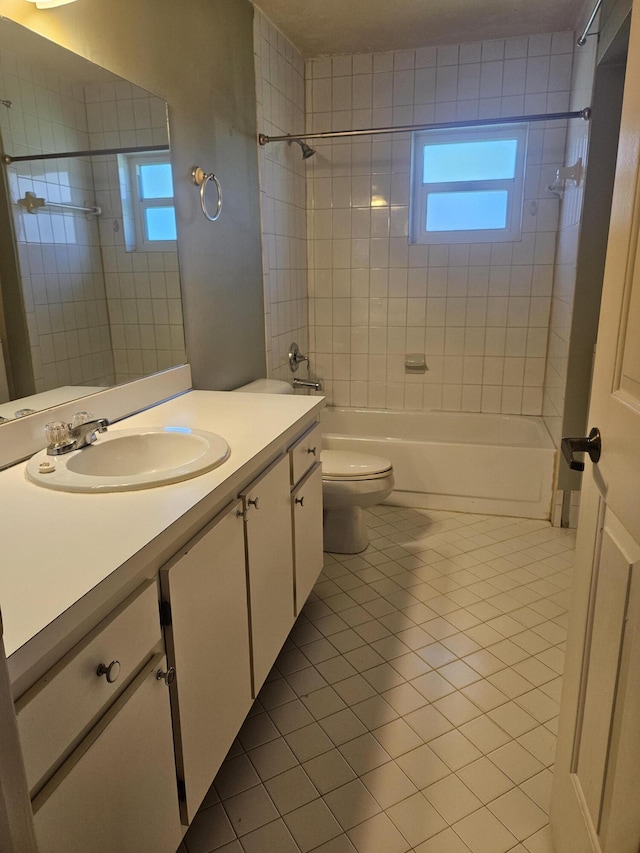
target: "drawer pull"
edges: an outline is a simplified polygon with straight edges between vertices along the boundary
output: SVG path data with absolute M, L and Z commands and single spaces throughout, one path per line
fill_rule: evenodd
M 114 660 L 107 666 L 101 663 L 97 669 L 97 675 L 100 676 L 104 675 L 108 683 L 114 683 L 118 678 L 120 674 L 121 665 L 118 660 Z
M 249 506 L 250 505 L 254 506 L 257 511 L 259 508 L 259 497 L 257 497 L 254 499 L 249 498 L 247 502 Z
M 312 447 L 308 448 L 307 453 L 310 454 L 314 455 L 314 458 L 317 454 L 317 447 L 313 446 L 315 447 Z
M 304 496 L 303 496 L 299 498 L 297 496 L 295 499 L 295 503 L 300 505 L 303 506 L 304 506 Z
M 164 680 L 167 686 L 171 686 L 175 682 L 176 674 L 174 667 L 169 667 L 167 671 L 158 670 L 157 674 L 156 676 L 157 680 Z

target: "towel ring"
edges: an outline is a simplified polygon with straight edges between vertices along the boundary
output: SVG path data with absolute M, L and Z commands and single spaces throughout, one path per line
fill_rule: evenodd
M 214 222 L 220 217 L 222 205 L 222 189 L 219 181 L 214 173 L 206 173 L 200 167 L 194 166 L 191 172 L 192 178 L 195 185 L 200 187 L 200 201 L 202 212 L 205 217 L 208 221 Z M 217 203 L 215 215 L 212 216 L 208 211 L 205 200 L 205 193 L 206 187 L 209 181 L 213 181 L 217 189 Z

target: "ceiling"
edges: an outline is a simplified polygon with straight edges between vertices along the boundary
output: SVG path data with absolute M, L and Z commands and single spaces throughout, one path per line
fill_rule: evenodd
M 593 2 L 578 0 L 252 0 L 306 58 L 321 56 L 381 51 L 439 44 L 453 44 L 574 29 L 585 23 Z

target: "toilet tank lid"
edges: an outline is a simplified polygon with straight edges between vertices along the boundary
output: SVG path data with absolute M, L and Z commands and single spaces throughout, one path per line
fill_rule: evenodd
M 358 452 L 327 450 L 322 450 L 321 457 L 323 476 L 333 478 L 355 479 L 388 472 L 392 470 L 392 463 L 385 458 Z
M 262 378 L 234 389 L 235 392 L 255 393 L 278 394 L 293 394 L 293 389 L 291 385 L 285 381 Z

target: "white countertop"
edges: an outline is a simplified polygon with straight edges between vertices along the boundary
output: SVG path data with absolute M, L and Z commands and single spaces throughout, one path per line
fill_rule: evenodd
M 61 387 L 0 404 L 0 416 L 9 419 L 15 419 L 17 410 L 26 409 L 31 409 L 35 411 L 43 410 L 67 402 L 82 398 L 89 395 L 105 389 L 101 386 L 61 386 Z
M 3 554 L 0 569 L 0 606 L 6 655 L 11 655 L 216 489 L 222 498 L 236 487 L 233 478 L 245 465 L 249 471 L 253 457 L 272 446 L 276 448 L 283 434 L 311 419 L 322 408 L 325 398 L 287 395 L 237 394 L 226 392 L 192 391 L 113 425 L 110 430 L 172 425 L 213 431 L 223 436 L 232 448 L 229 458 L 217 468 L 182 483 L 135 491 L 103 494 L 80 494 L 61 492 L 41 487 L 26 480 L 24 462 L 0 472 L 0 540 Z

